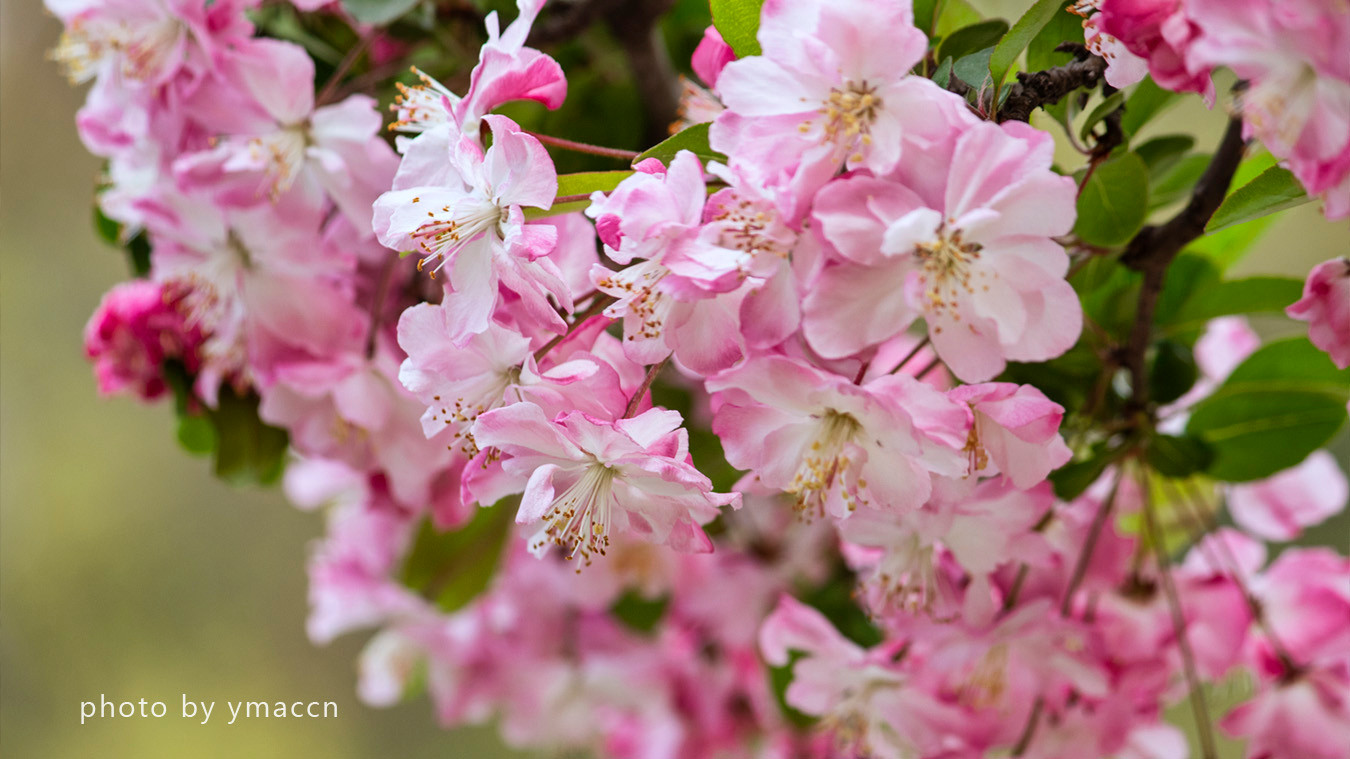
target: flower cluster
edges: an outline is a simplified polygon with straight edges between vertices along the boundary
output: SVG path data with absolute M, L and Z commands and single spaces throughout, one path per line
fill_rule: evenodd
M 55 55 L 76 81 L 95 80 L 78 126 L 88 148 L 109 162 L 100 211 L 150 247 L 147 279 L 113 289 L 90 324 L 86 342 L 103 390 L 157 398 L 181 375 L 189 413 L 255 395 L 259 420 L 287 431 L 292 456 L 284 488 L 300 508 L 328 507 L 328 533 L 312 554 L 310 635 L 320 643 L 357 628 L 378 629 L 361 659 L 361 695 L 386 705 L 423 683 L 446 725 L 496 720 L 512 746 L 592 750 L 611 757 L 1185 757 L 1186 738 L 1163 714 L 1205 681 L 1250 674 L 1254 694 L 1221 720 L 1257 757 L 1346 757 L 1350 739 L 1350 561 L 1325 549 L 1288 549 L 1268 563 L 1264 541 L 1286 541 L 1345 507 L 1346 479 L 1326 452 L 1252 483 L 1156 476 L 1141 446 L 1177 433 L 1261 342 L 1240 319 L 1213 319 L 1193 347 L 1202 376 L 1162 404 L 1137 404 L 1116 429 L 1088 430 L 1122 363 L 1104 366 L 1092 409 L 1067 408 L 1015 369 L 1076 358 L 1089 323 L 1070 270 L 1099 254 L 1074 238 L 1080 183 L 1055 167 L 1053 137 L 1020 121 L 993 122 L 927 76 L 932 47 L 906 0 L 767 0 L 758 19 L 757 53 L 737 52 L 710 26 L 695 52 L 681 116 L 707 133 L 705 149 L 656 148 L 624 171 L 559 176 L 545 138 L 497 110 L 516 100 L 559 109 L 569 88 L 558 61 L 528 44 L 544 0 L 521 0 L 509 26 L 492 13 L 462 95 L 419 69 L 393 102 L 392 148 L 373 97 L 344 93 L 345 61 L 317 88 L 314 62 L 300 45 L 256 34 L 246 0 L 48 0 L 67 28 Z M 1233 13 L 1196 0 L 1160 4 L 1105 0 L 1081 8 L 1115 85 L 1148 72 L 1166 88 L 1212 94 L 1209 71 L 1228 65 L 1251 82 L 1241 100 L 1245 122 L 1339 218 L 1350 212 L 1350 90 L 1348 14 L 1250 1 Z M 1319 267 L 1290 315 L 1311 321 L 1313 341 L 1343 366 L 1350 359 L 1345 261 Z M 401 55 L 379 30 L 353 22 L 371 58 Z M 1050 473 L 1072 462 L 1089 474 L 1072 494 L 1052 487 Z M 1237 527 L 1213 527 L 1222 501 Z M 1116 438 L 1120 454 L 1083 461 Z M 1292 41 L 1315 28 L 1316 46 Z

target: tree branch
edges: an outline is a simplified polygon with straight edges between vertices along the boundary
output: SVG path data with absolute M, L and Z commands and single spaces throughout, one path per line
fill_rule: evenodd
M 1092 89 L 1102 80 L 1107 64 L 1103 58 L 1089 53 L 1082 46 L 1065 44 L 1055 49 L 1076 54 L 1075 60 L 1063 65 L 1036 72 L 1018 72 L 1017 82 L 1010 85 L 1010 92 L 1003 104 L 999 106 L 997 120 L 1001 122 L 1013 120 L 1026 122 L 1035 108 L 1056 103 L 1065 96 L 1080 89 Z
M 997 109 L 997 121 L 1028 121 L 1034 109 L 1056 103 L 1065 96 L 1081 89 L 1094 87 L 1102 80 L 1107 65 L 1105 60 L 1088 52 L 1081 44 L 1063 43 L 1055 50 L 1074 53 L 1075 61 L 1038 72 L 1020 72 L 1016 75 L 1017 81 L 1008 85 L 1008 96 Z M 952 73 L 943 85 L 947 89 L 964 97 L 973 89 Z M 994 97 L 993 91 L 981 91 L 980 111 L 989 114 L 992 105 L 984 100 Z
M 1232 118 L 1218 148 L 1206 170 L 1197 183 L 1186 207 L 1173 218 L 1159 226 L 1146 226 L 1131 240 L 1120 260 L 1125 265 L 1144 274 L 1132 332 L 1124 352 L 1124 365 L 1130 372 L 1132 393 L 1129 410 L 1134 413 L 1144 411 L 1149 404 L 1147 375 L 1145 360 L 1151 337 L 1155 309 L 1164 284 L 1167 267 L 1184 247 L 1204 234 L 1205 226 L 1223 200 L 1242 157 L 1245 146 L 1240 118 Z

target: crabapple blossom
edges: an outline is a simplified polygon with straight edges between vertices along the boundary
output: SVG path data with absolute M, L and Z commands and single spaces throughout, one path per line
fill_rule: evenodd
M 139 280 L 120 284 L 107 293 L 85 327 L 85 353 L 94 364 L 100 393 L 107 395 L 129 391 L 148 401 L 161 396 L 167 389 L 163 375 L 163 361 L 170 359 L 181 361 L 188 372 L 198 369 L 197 346 L 201 339 L 200 333 L 188 326 L 159 283 Z
M 499 105 L 513 100 L 534 100 L 551 109 L 557 109 L 566 97 L 567 84 L 562 69 L 553 58 L 524 44 L 534 22 L 544 4 L 544 0 L 517 0 L 518 16 L 505 30 L 501 30 L 497 11 L 491 11 L 484 20 L 489 37 L 481 49 L 479 60 L 471 73 L 468 91 L 462 98 L 414 67 L 421 84 L 413 86 L 398 85 L 400 94 L 390 108 L 398 117 L 390 129 L 421 135 L 429 131 L 444 132 L 478 139 L 482 117 Z
M 314 63 L 301 47 L 274 40 L 256 40 L 223 56 L 219 77 L 242 91 L 237 95 L 212 93 L 211 100 L 218 100 L 227 107 L 243 102 L 231 117 L 216 117 L 218 124 L 232 118 L 232 133 L 217 141 L 215 148 L 181 156 L 174 165 L 182 185 L 216 193 L 223 204 L 246 206 L 269 200 L 274 201 L 293 189 L 314 204 L 329 196 L 360 231 L 370 228 L 372 202 L 391 181 L 397 160 L 392 150 L 376 137 L 381 123 L 372 99 L 357 95 L 332 105 L 314 107 Z
M 1292 318 L 1309 323 L 1309 338 L 1312 343 L 1329 354 L 1333 362 L 1340 368 L 1350 368 L 1350 258 L 1338 258 L 1321 263 L 1311 271 L 1305 284 L 1302 299 L 1286 308 L 1286 313 Z
M 971 459 L 970 468 L 972 473 L 988 470 L 1001 472 L 1019 488 L 1030 488 L 1069 460 L 1071 452 L 1057 433 L 1064 409 L 1045 398 L 1041 392 L 1030 386 L 1018 386 L 1007 383 L 988 383 L 983 385 L 964 385 L 949 391 L 948 398 L 970 405 L 973 416 L 967 447 Z
M 1350 217 L 1350 97 L 1350 16 L 1337 2 L 1306 2 L 1289 8 L 1276 4 L 1252 1 L 1230 3 L 1211 0 L 1187 0 L 1188 13 L 1202 32 L 1192 44 L 1187 56 L 1201 65 L 1225 66 L 1250 84 L 1239 96 L 1245 135 L 1257 137 L 1276 156 L 1284 161 L 1311 195 L 1324 197 L 1324 211 L 1329 220 Z
M 948 151 L 902 166 L 890 180 L 859 175 L 833 181 L 820 192 L 812 215 L 839 257 L 819 273 L 804 300 L 804 332 L 813 349 L 825 357 L 846 357 L 895 336 L 921 315 L 926 321 L 932 342 L 946 365 L 964 382 L 986 381 L 1002 370 L 1005 360 L 1040 361 L 1062 354 L 1078 339 L 1082 314 L 1074 292 L 1064 278 L 1069 263 L 1063 248 L 1051 238 L 1070 230 L 1074 217 L 1074 182 L 1049 171 L 1052 145 L 1048 135 L 1018 124 L 995 125 L 982 122 L 961 132 Z
M 712 493 L 710 481 L 688 463 L 687 436 L 678 413 L 654 408 L 635 417 L 606 421 L 573 410 L 550 421 L 538 405 L 518 403 L 481 414 L 474 423 L 473 434 L 480 447 L 500 452 L 503 479 L 510 479 L 505 493 L 523 491 L 517 523 L 540 525 L 531 547 L 538 552 L 551 543 L 567 550 L 566 557 L 587 565 L 608 550 L 611 533 L 634 533 L 681 551 L 706 552 L 713 547 L 700 526 L 716 517 L 719 507 L 739 503 L 739 496 Z M 490 503 L 479 488 L 469 485 L 481 503 Z
M 715 86 L 727 110 L 713 123 L 712 146 L 732 157 L 732 164 L 755 165 L 756 174 L 776 183 L 786 174 L 799 192 L 809 194 L 841 166 L 888 172 L 900 161 L 902 139 L 909 121 L 924 119 L 935 84 L 906 74 L 923 56 L 927 40 L 913 25 L 912 10 L 907 2 L 888 0 L 879 3 L 770 0 L 764 4 L 758 34 L 763 54 L 729 62 L 721 71 Z
M 1294 539 L 1302 532 L 1302 528 L 1320 523 L 1345 508 L 1350 492 L 1345 475 L 1329 452 L 1321 450 L 1314 452 L 1302 463 L 1259 482 L 1234 485 L 1227 491 L 1228 510 L 1240 527 L 1254 535 L 1270 541 L 1285 541 Z
M 464 136 L 455 145 L 453 157 L 441 182 L 387 192 L 375 202 L 375 231 L 381 243 L 395 250 L 415 250 L 423 256 L 419 264 L 437 263 L 430 271 L 432 275 L 448 265 L 446 306 L 453 316 L 455 342 L 462 343 L 488 328 L 499 299 L 499 285 L 519 297 L 523 312 L 557 332 L 565 332 L 565 325 L 547 298 L 552 294 L 570 311 L 572 298 L 557 267 L 547 258 L 557 241 L 557 229 L 551 225 L 525 222 L 521 206 L 548 208 L 557 192 L 556 172 L 542 145 L 506 117 L 490 115 L 483 118 L 493 132 L 494 144 L 484 153 L 474 141 Z
M 729 463 L 753 471 L 761 485 L 790 492 L 805 515 L 843 518 L 860 506 L 907 511 L 924 503 L 931 490 L 931 473 L 957 477 L 965 472 L 961 456 L 951 444 L 965 425 L 965 409 L 905 375 L 888 375 L 857 386 L 845 379 L 779 355 L 754 359 L 707 380 L 716 412 L 712 428 L 723 438 Z

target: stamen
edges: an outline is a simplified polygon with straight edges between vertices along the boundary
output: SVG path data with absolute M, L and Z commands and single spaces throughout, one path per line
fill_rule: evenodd
M 571 486 L 554 500 L 544 518 L 544 530 L 531 549 L 538 551 L 548 541 L 568 551 L 565 558 L 570 561 L 579 557 L 577 573 L 585 566 L 589 566 L 595 556 L 604 556 L 610 544 L 609 532 L 612 513 L 614 469 L 594 460 Z

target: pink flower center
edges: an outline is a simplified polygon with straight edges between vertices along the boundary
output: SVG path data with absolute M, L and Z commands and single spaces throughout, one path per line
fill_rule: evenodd
M 613 500 L 612 486 L 616 473 L 614 469 L 594 459 L 584 470 L 579 478 L 552 502 L 550 509 L 545 515 L 543 534 L 532 548 L 542 548 L 546 540 L 568 551 L 566 558 L 570 560 L 580 556 L 579 572 L 583 566 L 590 566 L 593 556 L 604 556 L 610 543 L 609 534 Z
M 971 265 L 980 258 L 981 245 L 974 243 L 963 242 L 961 229 L 948 232 L 940 228 L 936 239 L 916 246 L 915 253 L 923 263 L 920 281 L 924 286 L 927 303 L 925 307 L 927 311 L 940 312 L 946 309 L 955 310 L 961 291 L 971 294 L 975 293 Z M 953 318 L 959 319 L 959 314 L 953 314 Z M 984 277 L 984 272 L 980 270 L 979 275 Z
M 798 510 L 804 520 L 809 521 L 826 513 L 825 502 L 830 491 L 834 488 L 839 477 L 853 462 L 844 450 L 844 446 L 855 438 L 862 429 L 862 425 L 851 415 L 828 408 L 819 418 L 819 425 L 816 437 L 811 443 L 786 491 L 796 496 Z M 862 500 L 858 493 L 845 488 L 842 497 L 851 512 Z M 866 488 L 865 481 L 859 480 L 858 485 Z
M 443 85 L 413 66 L 411 70 L 422 81 L 420 85 L 408 86 L 401 83 L 395 83 L 399 93 L 389 108 L 399 118 L 388 126 L 388 130 L 412 133 L 421 133 L 441 124 L 449 123 L 451 106 L 460 99 Z
M 862 161 L 861 151 L 871 144 L 870 130 L 882 107 L 882 99 L 876 95 L 876 87 L 865 81 L 858 82 L 848 81 L 843 88 L 832 88 L 820 110 L 825 120 L 823 127 L 824 133 L 823 142 L 836 143 L 855 152 L 851 160 Z
M 428 261 L 440 260 L 431 273 L 432 277 L 467 244 L 489 233 L 500 235 L 500 225 L 507 218 L 508 210 L 485 200 L 466 209 L 458 208 L 447 205 L 426 214 L 433 219 L 420 227 L 411 235 L 426 255 L 416 266 L 420 272 Z M 420 198 L 413 198 L 414 203 L 420 202 Z

